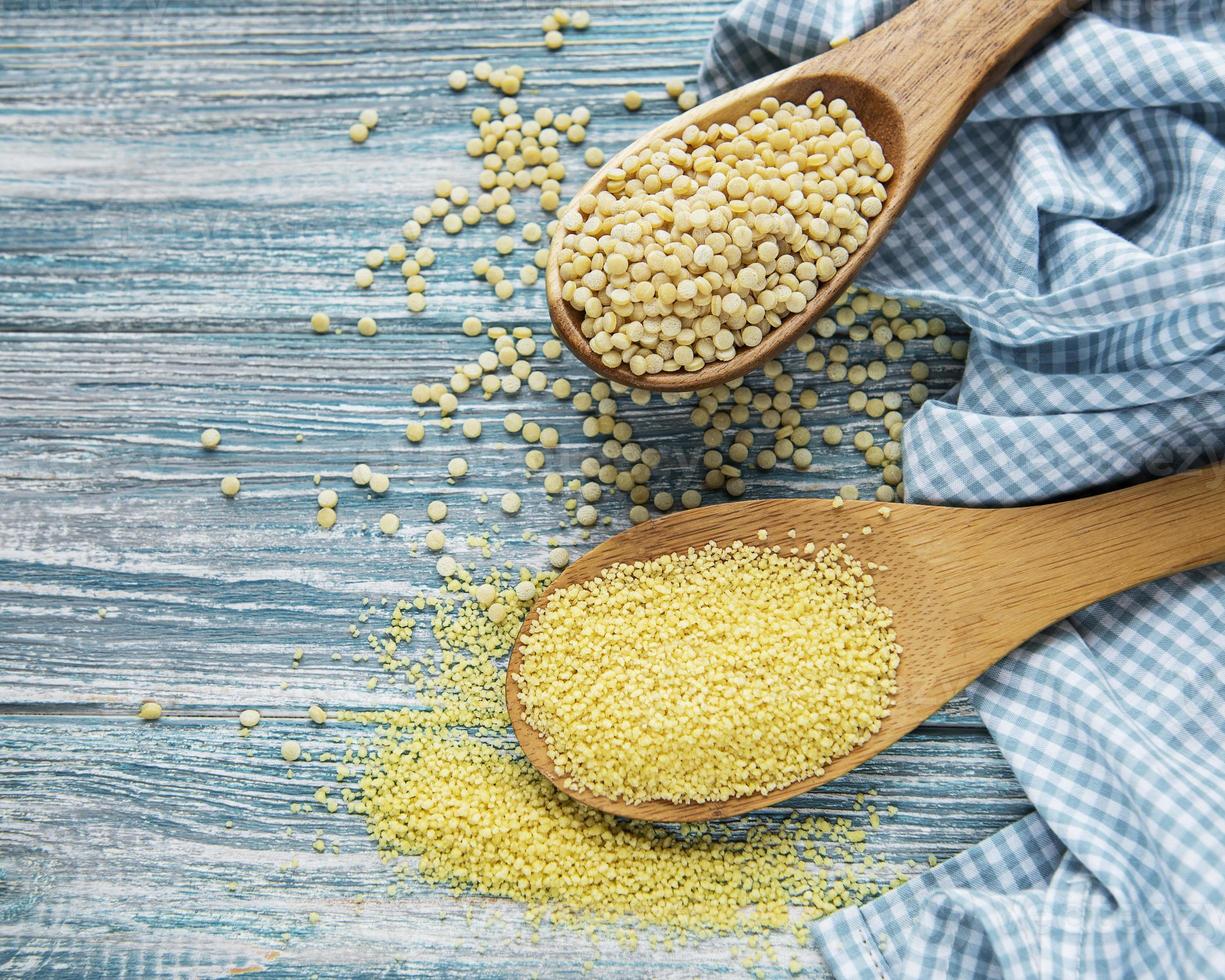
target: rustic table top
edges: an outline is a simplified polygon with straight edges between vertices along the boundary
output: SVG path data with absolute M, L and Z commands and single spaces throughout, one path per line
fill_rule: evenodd
M 564 931 L 528 947 L 515 904 L 416 885 L 387 897 L 387 875 L 358 818 L 292 812 L 318 781 L 308 770 L 288 779 L 278 745 L 291 734 L 317 747 L 346 734 L 342 725 L 304 734 L 305 705 L 363 708 L 395 704 L 391 691 L 366 688 L 372 667 L 352 660 L 363 644 L 349 635 L 364 598 L 396 597 L 437 583 L 429 560 L 413 553 L 429 498 L 450 501 L 449 535 L 454 541 L 509 488 L 526 496 L 499 557 L 542 567 L 546 548 L 518 535 L 528 528 L 586 547 L 523 475 L 523 445 L 501 435 L 501 416 L 512 407 L 562 431 L 549 467 L 572 474 L 593 448 L 568 404 L 529 392 L 465 401 L 461 416 L 482 418 L 491 434 L 467 445 L 457 431 L 410 448 L 402 436 L 413 382 L 441 380 L 488 345 L 457 331 L 462 316 L 548 328 L 540 286 L 502 302 L 466 271 L 499 231 L 489 221 L 449 242 L 434 226 L 424 238 L 439 249 L 424 314 L 407 314 L 397 274 L 381 273 L 369 294 L 354 289 L 352 275 L 367 248 L 388 245 L 440 175 L 473 184 L 480 164 L 464 155 L 471 108 L 496 101 L 483 85 L 452 94 L 444 77 L 482 58 L 526 67 L 525 105 L 590 106 L 589 143 L 611 150 L 676 109 L 661 89 L 665 77 L 693 78 L 721 0 L 668 5 L 629 0 L 591 3 L 592 27 L 552 54 L 541 45 L 542 3 L 278 4 L 266 0 L 75 4 L 5 2 L 0 33 L 0 923 L 0 969 L 9 974 L 217 975 L 262 970 L 282 975 L 541 976 L 628 975 L 744 974 L 735 938 L 633 952 Z M 882 876 L 958 852 L 1029 811 L 1026 800 L 971 708 L 958 698 L 916 732 L 854 774 L 795 802 L 802 811 L 840 815 L 868 788 L 900 810 L 872 840 Z M 625 408 L 640 440 L 664 452 L 656 487 L 678 492 L 701 481 L 703 447 L 685 406 L 665 407 Z M 869 493 L 877 482 L 849 443 L 832 449 L 815 440 L 813 469 L 750 473 L 749 496 L 827 493 L 848 482 Z M 889 377 L 903 378 L 916 356 L 931 362 L 933 392 L 953 384 L 958 366 L 916 341 Z M 341 523 L 329 534 L 315 528 L 315 474 L 342 493 Z M 390 473 L 393 489 L 382 502 L 355 491 L 347 475 L 358 460 Z M 845 386 L 817 381 L 823 399 L 807 424 L 849 423 Z M 364 147 L 351 146 L 345 130 L 364 106 L 377 106 L 383 121 Z M 780 936 L 781 964 L 797 954 L 811 975 L 825 972 L 817 953 Z M 318 338 L 305 324 L 312 310 L 327 309 L 344 333 Z M 247 740 L 237 737 L 236 712 L 254 705 L 266 719 Z M 401 514 L 405 531 L 389 540 L 371 527 L 385 509 Z M 444 461 L 464 453 L 474 466 L 462 484 L 447 484 Z M 155 726 L 134 717 L 142 698 L 157 698 L 167 715 Z M 201 451 L 198 432 L 213 424 L 225 434 L 218 453 Z M 242 477 L 240 498 L 223 500 L 216 487 L 226 473 Z M 352 323 L 367 312 L 381 323 L 377 338 L 359 338 Z M 569 354 L 549 375 L 591 381 Z M 648 96 L 642 113 L 626 113 L 620 98 L 631 87 Z M 309 845 L 320 828 L 340 850 L 317 855 Z M 625 527 L 625 506 L 594 538 Z M 790 807 L 745 821 L 777 821 Z

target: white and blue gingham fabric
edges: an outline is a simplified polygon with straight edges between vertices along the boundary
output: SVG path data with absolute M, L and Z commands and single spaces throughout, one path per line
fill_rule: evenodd
M 966 376 L 954 392 L 926 404 L 906 426 L 906 492 L 910 501 L 969 504 L 1032 503 L 1225 459 L 1225 8 L 1220 0 L 1105 0 L 1074 16 L 987 95 L 951 142 L 859 281 L 874 288 L 953 309 L 974 329 Z M 1225 568 L 1218 565 L 1128 591 L 1076 614 L 1024 644 L 971 687 L 969 694 L 1036 809 L 1034 814 L 864 908 L 846 910 L 818 924 L 813 936 L 838 977 L 1205 978 L 1225 976 Z M 860 35 L 904 6 L 903 0 L 743 0 L 720 19 L 700 80 L 704 98 L 827 49 L 830 38 Z

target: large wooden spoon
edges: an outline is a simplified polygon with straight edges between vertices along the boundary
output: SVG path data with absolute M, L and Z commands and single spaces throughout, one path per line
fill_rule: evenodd
M 525 620 L 520 637 L 529 629 L 552 591 L 595 577 L 607 565 L 646 559 L 714 542 L 724 545 L 738 539 L 755 543 L 759 528 L 786 551 L 810 541 L 821 547 L 849 535 L 844 546 L 854 557 L 889 567 L 875 576 L 878 599 L 893 610 L 896 633 L 902 648 L 894 707 L 878 732 L 853 752 L 830 763 L 823 773 L 774 791 L 714 803 L 681 805 L 659 800 L 635 805 L 571 789 L 551 761 L 543 737 L 524 720 L 516 679 L 523 655 L 517 642 L 508 666 L 507 705 L 513 728 L 529 761 L 556 786 L 585 804 L 616 815 L 656 821 L 700 821 L 736 815 L 774 804 L 837 778 L 894 743 L 1011 650 L 1044 627 L 1093 602 L 1139 583 L 1225 559 L 1225 463 L 1109 493 L 1060 503 L 1008 509 L 979 509 L 893 504 L 886 519 L 879 503 L 849 502 L 837 509 L 827 500 L 810 498 L 728 503 L 681 512 L 624 531 L 595 548 L 561 574 Z
M 554 237 L 545 276 L 550 314 L 559 335 L 582 361 L 598 373 L 623 384 L 657 390 L 699 390 L 743 375 L 785 349 L 842 294 L 902 211 L 937 154 L 980 97 L 1045 34 L 1085 0 L 917 0 L 894 17 L 863 36 L 808 61 L 745 85 L 668 121 L 622 150 L 588 181 L 579 193 L 598 193 L 605 186 L 608 171 L 653 139 L 675 137 L 691 124 L 705 127 L 716 121 L 733 121 L 770 96 L 799 103 L 818 88 L 829 98 L 844 98 L 895 168 L 883 210 L 870 222 L 868 239 L 802 311 L 788 317 L 755 348 L 741 350 L 731 360 L 713 362 L 698 370 L 635 376 L 625 367 L 608 369 L 581 331 L 581 315 L 562 299 L 558 257 L 562 228 Z

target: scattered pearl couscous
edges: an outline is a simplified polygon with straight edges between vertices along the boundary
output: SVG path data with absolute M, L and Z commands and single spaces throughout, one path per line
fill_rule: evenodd
M 153 700 L 148 700 L 141 703 L 138 713 L 138 718 L 145 721 L 157 721 L 162 717 L 163 711 L 161 704 Z

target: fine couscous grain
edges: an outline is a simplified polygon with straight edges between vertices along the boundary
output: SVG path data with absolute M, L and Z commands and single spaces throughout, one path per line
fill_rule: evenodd
M 157 701 L 149 700 L 142 703 L 138 711 L 138 716 L 141 720 L 148 721 L 158 721 L 162 716 L 162 706 Z
M 722 549 L 715 544 L 630 565 L 610 565 L 595 579 L 555 592 L 521 641 L 522 663 L 517 679 L 526 719 L 545 738 L 550 756 L 572 785 L 632 803 L 661 799 L 681 803 L 713 801 L 773 790 L 822 772 L 825 765 L 866 741 L 889 711 L 900 650 L 893 633 L 890 611 L 877 604 L 872 576 L 838 545 L 829 545 L 808 560 L 737 542 Z M 785 679 L 786 697 L 779 696 L 780 680 Z
M 365 713 L 339 712 L 338 719 L 371 725 L 371 734 L 348 746 L 336 779 L 346 779 L 364 764 L 359 788 L 341 787 L 339 795 L 348 812 L 362 814 L 385 859 L 400 874 L 409 870 L 399 857 L 416 857 L 412 866 L 425 880 L 452 889 L 510 898 L 525 904 L 527 922 L 578 926 L 646 924 L 665 927 L 684 943 L 686 935 L 741 934 L 754 946 L 766 930 L 801 929 L 804 923 L 880 893 L 884 887 L 862 873 L 872 859 L 852 816 L 792 818 L 776 829 L 754 828 L 745 836 L 739 828 L 708 825 L 687 831 L 618 820 L 571 801 L 544 780 L 512 746 L 500 747 L 487 736 L 506 728 L 503 673 L 497 664 L 511 646 L 538 590 L 549 583 L 551 575 L 494 570 L 479 579 L 449 560 L 445 592 L 398 602 L 381 636 L 372 635 L 387 671 L 409 675 L 425 707 Z M 413 607 L 427 616 L 437 652 L 407 667 L 402 646 L 413 638 Z M 320 786 L 313 800 L 335 804 L 327 786 Z
M 847 819 L 809 818 L 788 832 L 759 831 L 740 841 L 714 828 L 689 839 L 652 825 L 619 821 L 568 799 L 535 773 L 526 761 L 476 739 L 393 727 L 379 742 L 361 781 L 361 797 L 349 807 L 365 815 L 369 831 L 385 854 L 418 857 L 420 873 L 428 881 L 526 903 L 534 920 L 547 911 L 556 921 L 574 922 L 578 912 L 597 922 L 615 922 L 629 916 L 643 923 L 705 934 L 787 928 L 797 908 L 803 920 L 817 918 L 855 900 L 854 883 L 834 880 L 833 871 L 817 876 L 805 862 L 800 848 L 830 845 L 845 850 L 864 846 Z

